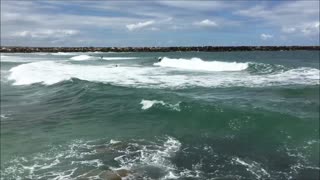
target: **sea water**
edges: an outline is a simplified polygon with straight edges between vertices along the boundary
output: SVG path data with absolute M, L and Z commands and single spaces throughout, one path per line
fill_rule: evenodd
M 222 52 L 110 53 L 97 52 L 77 53 L 1 53 L 1 179 L 120 179 L 219 179 L 319 179 L 319 51 L 296 51 L 258 52 Z M 157 57 L 163 57 L 160 62 Z

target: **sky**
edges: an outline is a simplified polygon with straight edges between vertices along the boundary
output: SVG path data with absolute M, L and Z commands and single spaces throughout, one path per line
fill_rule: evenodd
M 319 45 L 319 0 L 272 0 L 264 1 L 244 0 L 204 1 L 170 0 L 142 0 L 138 1 L 130 0 L 105 1 L 99 0 L 70 0 L 66 1 L 60 0 L 1 0 L 1 46 L 71 46 L 122 47 L 131 46 L 135 47 L 148 46 L 249 46 L 272 45 Z

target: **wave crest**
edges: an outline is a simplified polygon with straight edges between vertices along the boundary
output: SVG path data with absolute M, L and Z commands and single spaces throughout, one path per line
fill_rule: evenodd
M 82 65 L 63 62 L 45 61 L 17 65 L 10 69 L 8 79 L 14 81 L 14 85 L 28 85 L 37 83 L 41 83 L 47 85 L 51 85 L 56 83 L 74 78 L 87 81 L 107 83 L 113 85 L 129 87 L 148 88 L 177 88 L 200 87 L 237 87 L 241 86 L 248 87 L 255 87 L 278 86 L 294 84 L 309 85 L 315 85 L 319 84 L 319 69 L 309 68 L 304 67 L 302 68 L 292 69 L 278 73 L 266 74 L 252 74 L 245 71 L 243 72 L 200 73 L 196 74 L 185 72 L 178 74 L 172 74 L 172 70 L 165 68 L 137 66 L 126 66 L 102 65 Z
M 92 58 L 91 56 L 87 55 L 80 55 L 72 57 L 69 59 L 79 61 L 84 60 L 88 60 Z
M 165 57 L 159 62 L 155 63 L 154 64 L 154 65 L 164 67 L 170 67 L 175 68 L 188 70 L 205 71 L 240 71 L 244 70 L 248 68 L 248 63 L 227 62 L 217 61 L 203 61 L 203 60 L 199 58 L 183 59 L 182 58 L 178 59 L 173 59 Z

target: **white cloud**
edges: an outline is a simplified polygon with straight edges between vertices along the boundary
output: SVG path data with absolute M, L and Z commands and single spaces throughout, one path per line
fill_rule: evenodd
M 1 38 L 2 44 L 9 45 L 45 45 L 51 41 L 57 44 L 68 45 L 73 44 L 82 45 L 126 45 L 147 44 L 151 44 L 159 40 L 157 36 L 139 37 L 135 36 L 125 37 L 125 41 L 121 41 L 121 34 L 129 31 L 140 30 L 155 31 L 160 30 L 164 33 L 175 33 L 178 35 L 173 38 L 178 38 L 183 37 L 185 32 L 195 33 L 196 27 L 209 28 L 216 33 L 226 32 L 234 34 L 243 33 L 251 33 L 257 29 L 265 29 L 260 32 L 267 32 L 271 34 L 285 35 L 289 39 L 295 36 L 300 38 L 297 44 L 305 42 L 306 38 L 315 40 L 317 38 L 310 37 L 319 33 L 319 29 L 314 22 L 319 22 L 319 1 L 305 1 L 301 0 L 272 3 L 266 2 L 256 2 L 252 3 L 240 1 L 231 3 L 223 1 L 184 1 L 158 0 L 145 2 L 135 1 L 95 1 L 91 2 L 81 1 L 75 4 L 68 1 L 47 1 L 43 3 L 36 1 L 23 0 L 13 1 L 1 1 Z M 205 42 L 206 38 L 199 40 L 190 40 L 190 42 Z M 274 31 L 278 28 L 283 34 Z M 174 39 L 176 44 L 182 42 Z M 237 19 L 238 15 L 243 16 Z M 246 39 L 241 42 L 246 43 Z M 143 37 L 147 40 L 142 41 Z M 62 39 L 64 42 L 60 43 Z
M 130 24 L 126 25 L 127 29 L 130 31 L 136 30 L 138 29 L 142 29 L 149 26 L 153 25 L 155 22 L 152 20 L 149 21 L 141 22 L 134 24 Z
M 304 24 L 301 29 L 301 32 L 306 35 L 307 35 L 319 34 L 320 23 L 319 22 L 316 22 L 312 23 Z
M 233 13 L 235 14 L 245 16 L 251 17 L 262 18 L 269 18 L 266 16 L 270 14 L 271 13 L 267 10 L 266 10 L 264 6 L 258 5 L 256 6 L 245 9 L 237 10 L 237 11 Z
M 292 33 L 296 31 L 296 28 L 294 27 L 282 27 L 282 32 L 287 33 Z
M 162 5 L 165 5 L 169 7 L 173 7 L 178 8 L 191 10 L 196 11 L 206 11 L 219 10 L 229 8 L 234 8 L 239 6 L 239 3 L 235 2 L 231 3 L 226 3 L 222 1 L 191 1 L 193 0 L 185 1 L 179 1 L 169 0 L 165 0 L 156 2 Z
M 287 1 L 273 7 L 266 6 L 266 4 L 258 4 L 252 7 L 235 11 L 234 14 L 245 16 L 257 19 L 263 19 L 267 21 L 272 24 L 280 24 L 284 25 L 291 24 L 296 24 L 297 22 L 301 22 L 310 21 L 310 19 L 319 19 L 319 1 L 298 1 L 290 2 L 292 1 Z M 302 12 L 301 9 L 305 9 Z
M 206 27 L 215 27 L 219 25 L 215 22 L 207 19 L 201 21 L 199 22 L 194 23 L 199 26 Z
M 155 27 L 151 27 L 150 30 L 155 31 L 161 30 L 159 28 Z
M 306 36 L 312 35 L 316 35 L 319 34 L 320 23 L 318 22 L 308 22 L 310 23 L 305 23 L 291 27 L 284 27 L 282 28 L 282 32 L 287 33 L 298 33 L 302 34 Z
M 273 35 L 268 34 L 264 34 L 264 33 L 260 35 L 261 39 L 263 40 L 267 40 L 273 38 Z
M 174 30 L 184 29 L 184 27 L 175 25 L 171 26 L 168 28 Z
M 234 14 L 247 17 L 254 21 L 258 25 L 265 27 L 263 28 L 270 27 L 279 27 L 280 30 L 285 33 L 298 33 L 303 31 L 304 34 L 312 34 L 315 30 L 316 24 L 304 23 L 307 22 L 319 22 L 319 1 L 305 1 L 299 0 L 301 1 L 285 1 L 276 6 L 269 6 L 265 3 L 259 3 L 254 6 L 247 8 L 238 10 L 234 12 Z
M 12 36 L 19 37 L 24 37 L 41 38 L 61 38 L 74 35 L 79 33 L 79 31 L 75 30 L 66 29 L 64 30 L 59 29 L 61 30 L 44 29 L 46 30 L 28 31 L 22 31 L 13 33 Z
M 173 18 L 171 17 L 169 17 L 165 19 L 164 22 L 169 22 L 173 20 Z

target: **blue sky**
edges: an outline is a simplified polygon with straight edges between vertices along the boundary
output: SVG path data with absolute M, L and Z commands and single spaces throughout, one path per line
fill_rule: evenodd
M 25 1 L 17 0 L 1 0 L 1 45 L 26 46 L 204 46 L 208 45 L 217 46 L 262 45 L 319 45 L 319 0 L 303 0 L 299 1 L 289 0 L 254 1 L 236 0 L 214 1 L 189 1 L 175 0 L 161 1 L 154 0 L 146 1 L 120 0 L 116 1 L 88 0 L 71 0 L 67 1 L 57 0 L 29 0 Z

